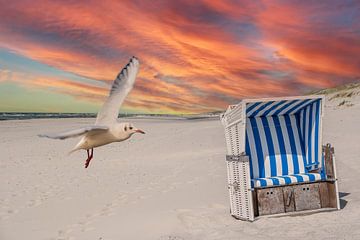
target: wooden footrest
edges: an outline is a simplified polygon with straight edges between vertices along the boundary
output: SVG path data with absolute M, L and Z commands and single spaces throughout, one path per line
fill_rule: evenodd
M 336 194 L 334 182 L 329 182 L 325 181 L 323 182 L 319 182 L 302 184 L 287 186 L 271 187 L 269 188 L 255 189 L 254 194 L 255 215 L 258 216 L 282 213 L 316 209 L 325 208 L 336 208 Z

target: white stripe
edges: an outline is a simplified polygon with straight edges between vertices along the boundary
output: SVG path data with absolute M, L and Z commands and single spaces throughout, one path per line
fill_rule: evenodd
M 250 108 L 252 106 L 257 103 L 255 102 L 251 102 L 253 103 L 247 103 L 246 105 L 246 109 Z
M 264 115 L 262 114 L 276 104 L 280 103 L 278 102 L 273 102 L 273 103 L 269 105 L 262 110 L 257 113 L 256 116 L 259 116 Z
M 322 140 L 321 136 L 321 132 L 322 132 L 320 128 L 321 127 L 321 123 L 322 119 L 321 118 L 322 106 L 322 102 L 320 101 L 316 104 L 318 104 L 318 113 L 317 117 L 318 121 L 317 129 L 318 133 L 318 145 L 316 147 L 318 150 L 318 155 L 316 157 L 319 163 L 319 168 L 322 168 L 322 160 L 320 156 L 321 156 L 322 150 L 322 145 L 321 140 Z
M 304 182 L 309 182 L 310 180 L 309 176 L 307 175 L 301 175 L 303 178 Z
M 309 150 L 308 145 L 309 147 L 308 143 L 309 121 L 309 107 L 306 107 L 306 113 L 304 113 L 305 125 L 305 130 L 304 128 L 305 134 L 305 154 L 307 161 L 308 165 L 309 164 L 309 160 L 308 156 L 309 156 L 308 154 Z
M 255 144 L 253 132 L 251 126 L 250 120 L 247 119 L 246 121 L 247 121 L 246 125 L 247 127 L 248 139 L 250 147 L 252 165 L 253 173 L 253 178 L 258 178 L 259 176 L 258 158 L 257 155 L 256 146 Z
M 293 158 L 289 139 L 289 135 L 286 127 L 286 123 L 284 117 L 285 116 L 278 116 L 284 141 L 286 153 L 287 162 L 288 166 L 288 174 L 292 174 L 294 173 Z
M 267 186 L 273 186 L 273 183 L 271 179 L 266 178 L 264 179 L 266 182 Z
M 297 183 L 298 181 L 296 177 L 294 176 L 287 176 L 291 179 L 291 183 Z
M 273 115 L 274 113 L 275 112 L 286 104 L 290 102 L 291 101 L 285 101 L 285 102 L 281 104 L 267 114 L 269 116 Z
M 307 102 L 304 102 L 299 106 L 296 108 L 291 112 L 288 114 L 293 114 L 300 110 L 302 108 L 313 103 L 313 102 L 319 100 L 317 99 L 313 99 Z M 307 100 L 306 98 L 305 100 Z
M 271 175 L 271 167 L 269 155 L 268 150 L 268 146 L 264 129 L 262 122 L 260 118 L 255 118 L 256 120 L 257 125 L 260 138 L 263 155 L 264 163 L 265 177 L 270 177 Z
M 303 131 L 303 125 L 301 119 L 303 119 L 303 112 L 305 111 L 301 110 L 299 115 L 300 117 L 300 131 L 302 135 Z
M 273 177 L 279 180 L 280 185 L 285 185 L 285 179 L 281 177 Z
M 264 105 L 268 103 L 267 102 L 263 102 L 257 105 L 257 106 L 247 113 L 247 116 L 251 116 L 254 112 Z
M 283 115 L 289 110 L 299 103 L 299 101 L 295 101 L 295 102 L 291 104 L 284 109 L 279 113 L 277 114 L 279 115 Z
M 298 129 L 296 127 L 296 123 L 295 116 L 293 115 L 288 116 L 290 117 L 291 124 L 295 140 L 296 148 L 296 153 L 298 158 L 299 166 L 299 173 L 305 173 L 304 158 L 302 154 L 300 143 L 300 138 L 298 133 Z
M 282 166 L 280 150 L 279 146 L 279 142 L 276 131 L 275 124 L 272 117 L 267 117 L 271 134 L 273 144 L 274 148 L 274 152 L 275 156 L 277 173 L 278 176 L 282 176 L 283 174 L 283 170 Z
M 315 124 L 316 108 L 316 104 L 312 104 L 313 106 L 312 105 L 313 110 L 312 115 L 313 115 L 312 119 L 313 123 L 312 122 L 311 137 L 311 148 L 312 160 L 313 164 L 315 161 Z M 313 169 L 316 167 L 314 166 L 311 168 Z
M 315 176 L 315 180 L 320 180 L 321 179 L 321 175 L 319 174 L 312 174 Z

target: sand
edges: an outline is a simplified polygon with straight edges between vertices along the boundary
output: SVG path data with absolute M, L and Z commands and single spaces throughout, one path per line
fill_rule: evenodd
M 40 133 L 55 132 L 91 124 L 94 119 L 67 119 L 8 121 L 0 121 L 0 239 L 12 240 L 23 239 L 153 239 L 157 240 L 230 239 L 360 239 L 360 102 L 359 93 L 349 97 L 351 104 L 340 104 L 341 98 L 332 99 L 327 104 L 324 122 L 324 142 L 330 142 L 335 146 L 342 210 L 288 217 L 263 217 L 252 223 L 235 220 L 229 214 L 229 203 L 226 185 L 225 144 L 222 126 L 218 120 L 189 120 L 135 119 L 131 120 L 136 126 L 146 131 L 147 135 L 137 135 L 126 142 L 112 144 L 95 150 L 93 160 L 88 170 L 83 167 L 86 156 L 85 152 L 78 152 L 68 156 L 67 152 L 75 145 L 78 139 L 64 141 L 39 138 L 35 135 Z

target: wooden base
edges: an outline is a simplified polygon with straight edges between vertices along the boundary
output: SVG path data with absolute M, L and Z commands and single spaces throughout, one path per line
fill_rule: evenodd
M 336 208 L 319 208 L 321 209 L 306 210 L 293 212 L 283 213 L 276 214 L 270 215 L 265 215 L 260 217 L 263 218 L 277 218 L 286 217 L 293 216 L 291 217 L 300 216 L 305 216 L 319 213 L 324 212 L 338 211 L 337 210 Z
M 255 216 L 259 216 L 286 213 L 325 208 L 337 208 L 337 198 L 335 185 L 335 181 L 324 181 L 322 182 L 306 183 L 287 186 L 282 186 L 256 189 L 253 193 L 254 208 Z

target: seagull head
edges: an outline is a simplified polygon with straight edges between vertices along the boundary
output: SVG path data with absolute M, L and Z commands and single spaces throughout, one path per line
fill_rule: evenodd
M 125 123 L 123 129 L 124 132 L 130 136 L 135 133 L 139 133 L 144 134 L 146 133 L 140 129 L 136 128 L 133 124 L 129 123 Z

